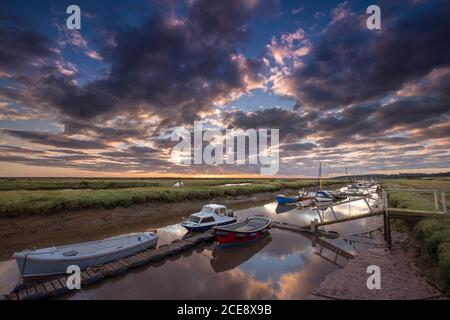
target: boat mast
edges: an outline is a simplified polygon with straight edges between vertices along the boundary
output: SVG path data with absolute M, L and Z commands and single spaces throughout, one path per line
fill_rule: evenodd
M 319 190 L 322 190 L 322 184 L 321 173 L 322 169 L 321 171 L 322 168 L 321 161 L 319 161 L 319 169 L 318 178 Z

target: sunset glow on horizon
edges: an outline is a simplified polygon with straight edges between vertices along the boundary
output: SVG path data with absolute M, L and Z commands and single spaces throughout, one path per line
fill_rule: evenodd
M 181 1 L 75 1 L 81 9 L 81 29 L 69 30 L 66 25 L 68 1 L 45 0 L 32 2 L 19 0 L 1 2 L 0 31 L 0 177 L 78 177 L 261 178 L 259 165 L 250 164 L 208 165 L 180 165 L 170 156 L 176 142 L 170 140 L 171 132 L 180 127 L 193 131 L 194 121 L 202 121 L 207 128 L 220 130 L 279 129 L 279 172 L 271 177 L 316 178 L 321 160 L 325 177 L 362 174 L 435 173 L 450 172 L 450 44 L 448 40 L 450 25 L 450 5 L 445 1 L 376 1 L 382 12 L 381 30 L 368 30 L 366 9 L 372 1 L 287 1 L 281 0 Z

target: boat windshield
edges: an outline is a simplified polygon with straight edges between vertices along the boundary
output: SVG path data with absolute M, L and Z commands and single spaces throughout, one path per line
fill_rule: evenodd
M 200 221 L 200 217 L 198 217 L 193 215 L 191 216 L 190 216 L 188 220 L 195 223 L 199 223 Z
M 201 211 L 205 213 L 214 213 L 214 208 L 211 207 L 206 205 L 205 207 L 204 205 Z

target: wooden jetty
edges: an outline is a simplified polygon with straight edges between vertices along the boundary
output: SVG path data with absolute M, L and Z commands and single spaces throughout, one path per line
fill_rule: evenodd
M 314 234 L 310 231 L 309 227 L 300 226 L 293 224 L 274 221 L 272 223 L 272 227 L 294 232 L 301 233 L 311 239 L 311 236 L 313 236 L 312 242 L 321 246 L 347 259 L 355 258 L 355 257 L 350 253 L 320 238 L 314 236 Z
M 391 219 L 419 219 L 423 218 L 446 215 L 448 214 L 448 210 L 446 194 L 447 191 L 441 191 L 441 205 L 442 209 L 441 211 L 439 203 L 438 190 L 418 189 L 383 189 L 382 193 L 384 224 L 384 236 L 389 248 L 391 248 L 392 241 L 391 236 Z M 428 193 L 433 194 L 434 198 L 435 210 L 417 210 L 402 208 L 389 207 L 389 199 L 388 201 L 389 192 L 415 192 Z
M 157 248 L 149 249 L 128 257 L 98 266 L 89 268 L 81 272 L 81 287 L 100 281 L 105 278 L 124 273 L 129 269 L 136 268 L 152 262 L 160 261 L 171 256 L 177 255 L 194 247 L 201 244 L 211 242 L 214 238 L 213 232 L 209 231 L 204 233 L 199 234 L 180 240 L 176 240 L 169 244 L 163 245 Z M 4 296 L 0 296 L 0 300 L 35 300 L 56 297 L 68 294 L 72 292 L 67 286 L 68 275 L 40 282 L 36 282 L 23 285 L 8 295 Z

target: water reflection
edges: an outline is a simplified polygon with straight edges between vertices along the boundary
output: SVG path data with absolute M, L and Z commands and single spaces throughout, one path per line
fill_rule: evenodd
M 272 240 L 271 236 L 272 235 L 268 234 L 259 240 L 250 244 L 243 246 L 231 248 L 221 248 L 218 246 L 214 247 L 212 254 L 212 259 L 210 260 L 211 268 L 218 273 L 233 269 L 238 266 L 242 264 L 248 260 L 260 251 L 269 244 Z
M 308 234 L 300 234 L 273 228 L 268 236 L 256 242 L 245 246 L 221 249 L 214 245 L 200 246 L 164 261 L 134 269 L 118 277 L 113 277 L 74 293 L 67 298 L 74 299 L 297 299 L 306 298 L 325 278 L 327 274 L 345 265 L 347 258 L 330 250 L 330 246 L 335 246 L 354 254 L 371 245 L 363 243 L 350 243 L 340 237 L 336 239 L 316 238 Z M 234 211 L 239 218 L 255 215 L 270 216 L 273 220 L 298 224 L 307 224 L 314 219 L 318 219 L 321 213 L 324 220 L 346 217 L 367 212 L 367 205 L 361 200 L 356 202 L 343 204 L 333 207 L 334 213 L 328 209 L 320 212 L 313 208 L 300 209 L 296 207 L 282 213 L 277 213 L 277 203 L 271 203 L 248 209 Z M 343 235 L 354 234 L 361 231 L 367 231 L 373 228 L 366 218 L 328 226 L 323 229 L 336 231 Z M 158 245 L 169 243 L 184 236 L 187 231 L 177 224 L 158 229 L 159 241 Z M 13 269 L 10 265 L 9 269 L 0 265 L 0 282 L 10 279 Z
M 296 209 L 296 207 L 291 205 L 286 205 L 278 204 L 275 209 L 275 212 L 278 214 L 284 213 L 290 211 L 294 209 Z

